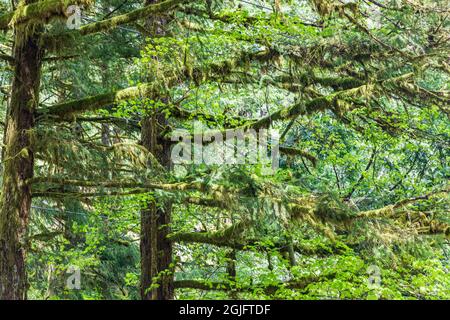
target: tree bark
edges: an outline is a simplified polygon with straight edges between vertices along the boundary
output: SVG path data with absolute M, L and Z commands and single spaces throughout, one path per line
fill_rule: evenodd
M 144 300 L 172 300 L 174 296 L 173 274 L 174 268 L 172 265 L 172 241 L 167 237 L 170 232 L 171 215 L 172 207 L 171 203 L 161 203 L 158 199 L 154 199 L 147 204 L 147 208 L 141 211 L 141 240 L 140 244 L 141 256 L 141 298 Z M 145 115 L 142 121 L 141 134 L 141 141 L 143 146 L 148 149 L 162 166 L 168 171 L 171 169 L 171 162 L 170 143 L 163 137 L 163 133 L 167 125 L 168 121 L 163 113 L 153 112 L 153 114 Z M 162 36 L 166 33 L 165 29 L 167 22 L 165 18 L 150 15 L 145 24 L 150 34 Z M 151 5 L 160 2 L 159 0 L 145 0 L 145 6 Z M 156 279 L 157 288 L 148 289 L 152 284 Z
M 3 163 L 3 179 L 1 199 L 0 222 L 0 299 L 26 299 L 27 283 L 25 260 L 26 254 L 26 236 L 31 204 L 31 188 L 24 182 L 28 179 L 33 177 L 33 167 L 34 163 L 33 150 L 31 143 L 31 131 L 34 125 L 34 115 L 39 99 L 39 93 L 42 52 L 39 46 L 40 26 L 21 25 L 16 27 L 13 54 L 15 59 L 14 68 L 15 72 L 12 84 L 10 105 L 7 116 L 7 123 L 5 127 L 4 138 L 5 145 Z M 26 4 L 33 2 L 35 0 L 28 0 Z
M 168 203 L 163 204 L 159 203 L 155 200 L 148 203 L 146 208 L 141 211 L 141 239 L 140 243 L 141 257 L 141 298 L 144 300 L 168 300 L 173 299 L 174 289 L 173 284 L 172 249 L 172 241 L 167 238 L 170 231 L 172 205 Z M 161 130 L 167 121 L 162 114 L 147 117 L 143 119 L 141 135 L 142 145 L 146 147 L 157 159 L 161 165 L 167 169 L 171 168 L 170 153 L 170 145 L 161 135 Z M 149 290 L 155 277 L 157 280 L 157 288 Z

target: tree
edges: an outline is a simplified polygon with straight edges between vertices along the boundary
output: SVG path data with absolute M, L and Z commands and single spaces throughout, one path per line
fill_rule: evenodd
M 12 58 L 14 62 L 14 79 L 11 89 L 11 98 L 5 134 L 5 163 L 2 191 L 2 207 L 0 235 L 3 251 L 0 262 L 2 278 L 2 287 L 0 297 L 7 299 L 21 299 L 26 297 L 25 251 L 23 245 L 28 223 L 29 212 L 31 204 L 31 189 L 27 182 L 33 175 L 34 155 L 29 135 L 36 124 L 34 118 L 39 98 L 39 89 L 42 58 L 46 49 L 51 46 L 57 36 L 43 36 L 42 24 L 49 18 L 64 14 L 69 2 L 49 1 L 43 3 L 23 2 L 14 12 L 3 14 L 1 18 L 3 30 L 14 25 L 14 52 Z M 78 30 L 63 35 L 59 35 L 60 39 L 74 35 L 85 35 L 98 32 L 166 10 L 182 1 L 168 1 L 163 3 L 144 7 L 119 16 L 84 26 Z

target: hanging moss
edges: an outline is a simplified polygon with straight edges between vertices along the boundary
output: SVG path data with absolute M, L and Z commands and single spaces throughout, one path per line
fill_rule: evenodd
M 318 13 L 322 16 L 326 17 L 330 15 L 335 9 L 336 5 L 330 0 L 312 0 L 313 3 Z

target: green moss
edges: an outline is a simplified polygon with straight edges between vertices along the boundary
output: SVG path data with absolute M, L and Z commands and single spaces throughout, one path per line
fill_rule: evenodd
M 25 1 L 21 1 L 14 12 L 9 12 L 0 16 L 0 29 L 8 29 L 15 25 L 32 20 L 42 23 L 55 16 L 65 16 L 67 7 L 71 5 L 83 5 L 87 6 L 91 4 L 93 0 L 47 0 L 45 1 L 40 1 L 25 5 Z

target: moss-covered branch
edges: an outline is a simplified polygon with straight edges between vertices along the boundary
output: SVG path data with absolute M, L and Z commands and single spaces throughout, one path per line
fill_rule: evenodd
M 237 224 L 239 225 L 232 226 L 220 231 L 204 232 L 177 232 L 170 235 L 169 237 L 172 241 L 182 243 L 188 243 L 207 244 L 219 247 L 224 247 L 239 250 L 256 250 L 261 251 L 274 250 L 278 250 L 281 252 L 285 252 L 287 247 L 286 242 L 280 241 L 273 243 L 269 246 L 265 245 L 260 241 L 255 239 L 248 239 L 241 236 L 242 228 L 247 226 L 249 224 Z M 328 246 L 315 247 L 299 243 L 293 243 L 292 247 L 294 251 L 302 255 L 317 256 L 327 256 L 333 254 L 344 254 L 348 249 L 336 243 L 331 244 Z
M 158 13 L 162 13 L 167 11 L 180 4 L 185 3 L 191 2 L 193 0 L 166 0 L 158 3 L 146 6 L 143 8 L 135 10 L 125 14 L 113 17 L 112 18 L 93 23 L 91 23 L 81 27 L 78 31 L 81 35 L 85 35 L 99 32 L 108 30 L 124 24 L 136 21 L 136 20 L 145 18 Z
M 377 209 L 369 210 L 358 213 L 355 217 L 357 219 L 365 218 L 374 219 L 390 219 L 399 221 L 413 229 L 419 234 L 425 234 L 429 235 L 436 234 L 443 234 L 450 237 L 450 224 L 445 221 L 441 220 L 436 216 L 436 212 L 428 213 L 409 206 L 421 201 L 426 201 L 434 198 L 441 199 L 440 197 L 447 198 L 450 191 L 449 187 L 416 197 L 403 199 L 393 204 Z
M 231 282 L 219 282 L 200 280 L 178 280 L 173 282 L 176 289 L 187 289 L 208 290 L 225 291 L 234 290 L 240 292 L 260 292 L 268 295 L 275 294 L 280 289 L 303 290 L 310 284 L 331 279 L 332 279 L 336 276 L 335 272 L 320 276 L 310 276 L 287 282 L 281 282 L 277 284 L 266 285 L 260 284 L 242 285 Z
M 432 197 L 436 197 L 440 195 L 445 195 L 447 196 L 450 191 L 450 187 L 442 189 L 423 195 L 415 197 L 404 199 L 399 201 L 394 204 L 389 205 L 382 208 L 371 210 L 360 212 L 357 217 L 371 217 L 369 218 L 383 217 L 385 218 L 394 216 L 397 212 L 405 206 L 423 200 L 428 200 L 432 198 Z
M 238 23 L 242 24 L 246 26 L 250 25 L 254 25 L 263 21 L 269 23 L 273 21 L 274 17 L 276 17 L 276 13 L 264 15 L 254 16 L 247 14 L 247 12 L 241 10 L 234 12 L 224 12 L 216 13 L 198 9 L 194 8 L 187 8 L 182 10 L 182 12 L 188 15 L 194 15 L 213 20 L 220 21 L 224 23 Z M 300 25 L 321 28 L 324 26 L 319 24 L 302 21 L 298 18 L 284 17 L 276 22 L 283 26 Z
M 125 196 L 141 194 L 145 194 L 150 191 L 147 189 L 134 189 L 127 191 L 117 191 L 95 192 L 82 192 L 68 191 L 60 190 L 52 188 L 53 189 L 48 189 L 44 191 L 38 191 L 32 192 L 32 197 L 35 198 L 42 197 L 46 198 L 59 199 L 69 199 L 67 198 L 76 199 L 83 199 L 100 197 L 112 197 Z
M 35 177 L 27 180 L 27 184 L 53 184 L 65 186 L 94 187 L 101 188 L 137 188 L 146 189 L 149 191 L 156 189 L 168 191 L 181 191 L 194 190 L 203 191 L 206 187 L 204 184 L 196 182 L 188 183 L 142 183 L 131 181 L 98 181 L 82 180 L 68 179 L 53 177 Z
M 120 90 L 110 92 L 88 97 L 82 99 L 70 101 L 45 108 L 39 111 L 39 116 L 44 117 L 55 118 L 61 120 L 65 120 L 70 119 L 73 115 L 93 110 L 97 110 L 108 105 L 115 104 L 131 99 L 135 99 L 141 97 L 152 97 L 158 93 L 158 86 L 152 83 L 146 83 L 138 86 L 135 86 Z
M 187 120 L 195 119 L 198 120 L 204 120 L 212 122 L 216 122 L 220 120 L 224 127 L 231 128 L 236 127 L 243 126 L 248 123 L 255 121 L 256 120 L 237 116 L 219 115 L 212 114 L 201 111 L 190 111 L 177 106 L 169 106 L 170 114 L 175 117 L 180 119 Z
M 69 5 L 89 5 L 93 0 L 46 0 L 44 1 L 38 1 L 28 5 L 19 5 L 15 11 L 10 12 L 0 15 L 0 29 L 5 30 L 12 27 L 13 25 L 27 22 L 32 20 L 36 21 L 45 22 L 49 20 L 50 18 L 60 16 L 66 16 L 66 11 Z
M 210 207 L 224 208 L 228 208 L 230 207 L 230 203 L 216 198 L 215 199 L 211 198 L 198 197 L 192 196 L 188 196 L 181 199 L 180 203 L 186 203 L 190 204 L 195 205 Z
M 373 83 L 366 83 L 359 86 L 334 92 L 328 95 L 320 96 L 306 102 L 301 101 L 288 108 L 284 108 L 274 112 L 246 126 L 256 129 L 270 126 L 274 121 L 290 119 L 302 115 L 306 115 L 327 110 L 330 110 L 336 114 L 340 115 L 353 108 L 361 106 L 352 102 L 362 97 L 372 97 L 379 85 L 383 85 L 405 81 L 414 76 L 413 72 L 387 79 L 379 80 Z
M 154 4 L 148 5 L 142 8 L 134 10 L 130 12 L 107 19 L 87 24 L 82 26 L 78 29 L 55 35 L 48 35 L 43 41 L 46 46 L 51 48 L 55 42 L 59 42 L 65 38 L 73 38 L 110 30 L 122 25 L 134 22 L 140 19 L 143 19 L 152 15 L 166 12 L 181 4 L 192 2 L 192 0 L 168 0 Z
M 173 242 L 182 242 L 199 243 L 210 244 L 222 247 L 229 247 L 241 250 L 244 248 L 244 245 L 238 242 L 242 233 L 249 224 L 249 221 L 242 221 L 220 231 L 208 232 L 177 233 L 170 234 L 169 237 Z
M 61 194 L 67 193 L 62 188 L 65 186 L 75 186 L 89 188 L 112 188 L 133 189 L 134 194 L 150 192 L 154 190 L 163 190 L 169 192 L 175 192 L 196 191 L 213 195 L 216 198 L 222 199 L 225 195 L 236 197 L 240 196 L 240 192 L 245 192 L 248 190 L 234 187 L 229 187 L 213 184 L 208 184 L 200 182 L 159 183 L 128 181 L 127 180 L 121 181 L 101 181 L 85 180 L 67 179 L 49 176 L 50 177 L 35 177 L 27 180 L 26 183 L 30 185 L 36 186 L 42 184 L 49 188 L 46 190 L 33 190 L 33 194 L 39 194 L 43 197 L 43 193 L 54 192 Z M 81 197 L 88 195 L 82 192 L 81 192 L 77 194 Z M 102 196 L 96 192 L 89 196 Z M 73 191 L 67 191 L 68 194 L 73 193 Z

